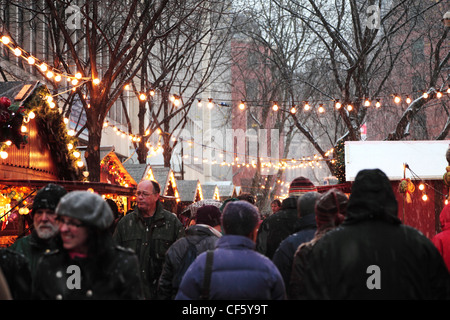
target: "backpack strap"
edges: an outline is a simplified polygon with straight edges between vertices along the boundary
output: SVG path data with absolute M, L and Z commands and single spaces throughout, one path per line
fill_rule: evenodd
M 209 300 L 209 295 L 211 279 L 212 270 L 214 254 L 214 250 L 208 250 L 207 253 L 206 258 L 205 271 L 203 285 L 200 297 L 200 299 L 205 300 Z

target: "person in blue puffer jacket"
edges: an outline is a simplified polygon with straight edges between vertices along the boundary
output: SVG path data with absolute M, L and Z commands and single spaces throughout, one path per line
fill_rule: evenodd
M 208 298 L 212 300 L 238 300 L 242 299 L 265 300 L 281 300 L 286 298 L 284 282 L 279 271 L 270 259 L 255 251 L 255 238 L 260 217 L 258 210 L 255 206 L 245 201 L 235 201 L 227 204 L 222 215 L 222 227 L 224 234 L 216 243 L 216 247 L 214 251 Z M 205 252 L 198 256 L 185 273 L 176 296 L 175 300 L 198 300 L 202 298 L 207 253 Z

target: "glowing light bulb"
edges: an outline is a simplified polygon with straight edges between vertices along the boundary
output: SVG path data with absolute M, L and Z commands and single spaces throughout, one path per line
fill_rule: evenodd
M 239 108 L 240 110 L 244 110 L 245 109 L 245 105 L 244 101 L 241 101 L 240 105 L 239 103 Z
M 273 111 L 278 111 L 279 110 L 279 106 L 278 106 L 277 102 L 275 102 L 272 107 Z
M 1 38 L 1 42 L 6 45 L 10 43 L 10 38 L 6 36 L 2 36 Z
M 335 108 L 338 109 L 339 109 L 343 106 L 342 105 L 339 101 L 338 99 L 335 104 Z
M 15 48 L 13 51 L 16 56 L 21 56 L 22 52 L 20 48 Z
M 35 58 L 31 56 L 30 55 L 27 59 L 28 63 L 31 65 L 35 64 Z
M 408 95 L 406 98 L 406 103 L 410 104 L 411 103 L 411 99 Z
M 395 96 L 394 98 L 394 102 L 398 104 L 399 102 L 400 104 L 401 98 L 399 96 Z

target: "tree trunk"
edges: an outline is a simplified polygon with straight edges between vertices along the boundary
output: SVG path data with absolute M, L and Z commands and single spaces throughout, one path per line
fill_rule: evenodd
M 101 136 L 102 126 L 103 122 L 99 122 L 94 124 L 92 123 L 89 130 L 88 138 L 88 142 L 87 149 L 85 153 L 85 157 L 89 173 L 89 180 L 93 182 L 100 182 L 100 150 Z

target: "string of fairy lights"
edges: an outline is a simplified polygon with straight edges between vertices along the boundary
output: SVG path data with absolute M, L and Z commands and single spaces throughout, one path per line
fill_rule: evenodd
M 200 144 L 192 140 L 187 140 L 189 145 L 197 144 L 204 148 L 211 148 L 219 153 L 219 160 L 203 158 L 201 162 L 215 165 L 245 167 L 256 167 L 258 159 L 262 169 L 270 170 L 270 168 L 283 169 L 290 169 L 312 167 L 310 168 L 321 167 L 322 161 L 336 161 L 329 156 L 333 154 L 333 149 L 327 150 L 324 157 L 316 154 L 298 159 L 277 159 L 266 157 L 258 157 L 238 154 L 229 151 Z M 95 86 L 101 83 L 101 79 L 90 76 L 83 76 L 80 71 L 73 74 L 62 72 L 23 49 L 12 41 L 10 37 L 0 33 L 0 43 L 10 49 L 15 56 L 24 60 L 30 65 L 36 67 L 48 80 L 59 82 L 65 79 L 73 85 L 72 90 L 91 81 Z M 275 101 L 271 101 L 271 108 L 274 112 L 283 111 L 295 114 L 300 111 L 308 112 L 315 110 L 320 114 L 325 114 L 330 104 L 337 110 L 344 109 L 350 112 L 355 109 L 352 103 L 342 104 L 339 99 L 323 101 L 301 101 L 291 104 Z M 257 102 L 241 100 L 237 103 L 216 103 L 212 97 L 206 100 L 197 98 L 197 107 L 202 108 L 205 102 L 208 109 L 212 109 L 216 106 L 229 107 L 235 105 L 242 111 L 246 110 L 249 106 L 253 107 L 258 106 Z M 120 136 L 134 142 L 140 142 L 146 137 L 152 135 L 149 129 L 143 135 L 127 132 L 105 120 L 104 128 L 111 127 Z M 150 156 L 156 154 L 162 149 L 161 140 L 163 134 L 169 134 L 157 129 L 155 131 L 158 135 L 158 142 L 154 145 L 147 140 L 146 145 L 150 151 Z M 152 88 L 135 93 L 140 101 L 144 101 L 155 96 L 158 88 Z M 438 99 L 442 98 L 444 94 L 450 94 L 450 86 L 442 92 L 432 88 L 420 94 L 425 99 L 429 98 L 430 94 L 435 93 Z M 403 102 L 410 104 L 414 98 L 407 95 L 391 94 L 394 104 L 399 104 Z M 382 106 L 381 99 L 372 100 L 368 98 L 361 103 L 365 107 L 374 107 L 379 110 Z M 170 99 L 174 107 L 181 107 L 183 99 L 179 94 L 171 94 Z M 53 96 L 62 94 L 62 92 L 47 97 L 50 108 L 54 108 Z M 233 154 L 232 161 L 226 161 L 224 156 L 229 153 Z M 74 130 L 68 130 L 68 136 L 75 136 Z M 2 149 L 0 153 L 1 158 L 8 157 Z M 32 111 L 28 114 L 28 118 L 32 119 L 34 115 Z M 130 90 L 131 86 L 127 84 L 123 89 Z M 64 123 L 68 123 L 70 119 L 64 118 Z M 81 159 L 78 165 L 83 166 Z M 76 156 L 80 152 L 74 151 Z M 191 155 L 184 155 L 186 159 Z M 23 128 L 24 133 L 27 128 Z M 72 150 L 73 146 L 68 148 Z

